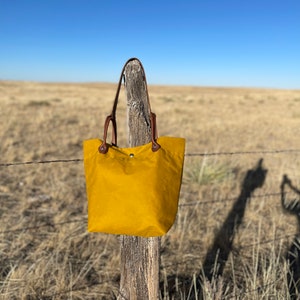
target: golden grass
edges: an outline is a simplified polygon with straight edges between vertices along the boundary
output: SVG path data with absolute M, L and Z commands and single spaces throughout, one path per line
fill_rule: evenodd
M 287 174 L 296 186 L 300 187 L 300 152 L 263 153 L 267 150 L 300 149 L 300 142 L 298 138 L 300 117 L 300 91 L 228 88 L 149 86 L 152 110 L 157 114 L 159 134 L 185 137 L 187 141 L 186 153 L 251 152 L 244 154 L 186 157 L 180 205 L 176 222 L 168 234 L 162 238 L 161 273 L 163 299 L 189 299 L 189 290 L 195 288 L 206 255 L 232 207 L 241 193 L 241 185 L 248 170 L 255 168 L 259 160 L 263 157 L 263 168 L 268 170 L 263 186 L 255 190 L 252 199 L 248 201 L 242 222 L 235 235 L 232 248 L 220 278 L 204 284 L 203 288 L 207 299 L 288 299 L 288 290 L 286 275 L 288 268 L 285 255 L 297 230 L 297 221 L 293 216 L 283 213 L 280 200 L 280 185 L 283 174 Z M 87 210 L 83 166 L 81 162 L 42 164 L 0 167 L 0 299 L 113 299 L 118 294 L 119 270 L 119 245 L 117 236 L 102 234 L 90 234 L 86 232 Z M 112 106 L 116 85 L 95 83 L 85 84 L 45 83 L 0 81 L 0 112 L 1 156 L 0 163 L 82 158 L 82 141 L 89 138 L 102 137 L 103 123 Z M 126 104 L 123 93 L 118 114 L 120 144 L 126 146 Z M 171 278 L 175 278 L 176 285 L 171 283 Z M 183 282 L 188 286 L 187 291 L 183 287 Z

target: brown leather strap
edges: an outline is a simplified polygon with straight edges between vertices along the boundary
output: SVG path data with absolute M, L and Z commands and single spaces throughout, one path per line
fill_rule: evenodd
M 155 114 L 151 112 L 151 108 L 150 103 L 145 72 L 142 64 L 140 60 L 136 58 L 130 58 L 125 64 L 122 69 L 117 89 L 111 114 L 106 118 L 104 126 L 104 131 L 103 142 L 99 148 L 99 152 L 103 154 L 107 153 L 108 149 L 108 146 L 106 141 L 107 137 L 107 132 L 111 121 L 113 126 L 112 137 L 112 144 L 116 146 L 117 144 L 117 131 L 116 116 L 116 112 L 122 81 L 124 74 L 125 69 L 128 63 L 134 60 L 138 61 L 142 70 L 144 79 L 146 94 L 148 105 L 150 117 L 151 127 L 152 132 L 151 136 L 152 144 L 152 151 L 154 152 L 158 150 L 160 146 L 156 141 L 157 137 L 156 118 Z
M 104 131 L 103 142 L 100 146 L 99 149 L 98 149 L 100 153 L 104 154 L 107 153 L 108 149 L 108 146 L 106 142 L 107 137 L 107 133 L 110 122 L 112 122 L 113 126 L 113 134 L 112 139 L 115 143 L 116 141 L 117 140 L 116 133 L 116 123 L 114 118 L 110 115 L 108 116 L 107 117 L 105 121 L 104 127 Z M 113 144 L 115 145 L 117 144 Z
M 136 58 L 130 58 L 125 64 L 121 72 L 117 89 L 111 114 L 112 115 L 114 119 L 116 115 L 116 112 L 119 96 L 120 91 L 122 82 L 122 79 L 125 78 L 124 75 L 125 69 L 128 63 L 134 60 L 136 60 L 139 64 L 142 70 L 144 79 L 146 93 L 149 111 L 150 114 L 151 112 L 151 108 L 150 103 L 148 90 L 147 86 L 147 82 L 144 68 L 140 60 Z
M 152 112 L 151 113 L 151 125 L 152 133 L 151 137 L 152 141 L 152 150 L 153 152 L 157 151 L 160 147 L 161 146 L 157 143 L 156 139 L 157 141 L 157 135 L 156 118 L 156 114 Z

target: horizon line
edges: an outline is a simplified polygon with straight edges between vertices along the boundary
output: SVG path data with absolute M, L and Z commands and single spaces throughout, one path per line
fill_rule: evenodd
M 250 89 L 273 90 L 283 90 L 300 91 L 300 87 L 298 88 L 278 87 L 256 86 L 233 85 L 208 85 L 182 84 L 150 83 L 148 81 L 147 86 L 175 87 L 198 88 L 204 88 L 227 89 Z M 57 84 L 99 84 L 118 84 L 117 82 L 107 81 L 67 81 L 45 80 L 34 80 L 12 79 L 1 79 L 0 77 L 0 82 L 17 82 L 24 83 Z

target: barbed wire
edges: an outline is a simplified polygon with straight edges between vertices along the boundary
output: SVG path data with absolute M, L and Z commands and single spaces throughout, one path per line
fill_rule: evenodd
M 43 164 L 58 163 L 64 163 L 77 162 L 81 162 L 84 160 L 82 159 L 58 159 L 54 160 L 48 160 L 32 161 L 20 162 L 16 162 L 0 163 L 0 167 L 18 166 L 23 165 Z
M 55 223 L 51 223 L 40 225 L 24 227 L 18 229 L 14 229 L 2 231 L 0 231 L 0 234 L 12 233 L 17 232 L 31 230 L 35 230 L 44 227 L 54 227 L 67 224 L 74 223 L 83 222 L 87 222 L 87 217 L 82 218 L 84 219 L 77 220 L 79 219 L 67 221 Z M 178 206 L 183 208 L 191 206 L 209 205 L 217 203 L 223 203 L 230 202 L 235 200 L 239 197 L 237 195 L 236 197 L 228 198 L 224 198 L 219 200 L 215 200 L 201 201 L 200 200 L 187 203 L 182 203 L 178 205 Z M 254 195 L 250 197 L 252 198 L 261 198 L 277 196 L 281 196 L 281 193 L 266 193 L 268 194 Z M 212 226 L 203 226 L 199 228 L 205 230 L 206 229 L 211 227 L 211 228 L 215 227 L 214 225 Z M 291 192 L 286 192 L 286 194 L 289 194 L 293 192 Z M 234 224 L 235 220 L 233 220 Z
M 82 219 L 79 219 L 61 222 L 55 223 L 44 224 L 42 225 L 25 227 L 11 230 L 0 231 L 0 234 L 14 233 L 17 232 L 31 230 L 35 230 L 44 227 L 55 227 L 73 223 L 77 223 L 82 222 L 82 223 L 87 222 L 86 218 Z M 289 233 L 282 236 L 271 239 L 266 240 L 255 243 L 240 246 L 239 248 L 241 249 L 248 248 L 263 244 L 266 244 L 280 240 L 281 240 L 295 236 L 295 233 Z M 213 228 L 216 226 L 201 226 L 200 229 L 206 229 L 210 227 Z M 235 223 L 234 219 L 231 224 Z
M 236 155 L 265 154 L 269 154 L 290 153 L 300 153 L 300 149 L 281 149 L 279 150 L 273 150 L 251 151 L 247 151 L 217 152 L 187 153 L 186 152 L 185 157 L 210 156 L 229 156 Z M 33 161 L 17 162 L 8 162 L 0 163 L 0 167 L 6 167 L 15 166 L 26 165 L 41 164 L 62 163 L 79 162 L 83 162 L 83 159 L 78 158 L 74 158 L 72 159 L 64 159 L 42 160 Z
M 179 207 L 183 207 L 201 205 L 205 205 L 219 203 L 232 202 L 230 201 L 236 200 L 240 196 L 236 196 L 236 197 L 220 199 L 221 200 L 211 200 L 203 201 L 197 200 L 199 201 L 194 201 L 186 203 L 183 203 L 179 204 Z M 249 198 L 260 198 L 277 196 L 281 196 L 281 193 L 277 192 L 279 193 L 269 193 L 258 195 L 253 195 Z M 292 193 L 290 192 L 286 192 L 286 194 Z
M 259 154 L 269 154 L 288 153 L 299 153 L 300 151 L 300 149 L 276 149 L 275 150 L 271 150 L 251 151 L 237 151 L 219 152 L 215 152 L 195 153 L 187 153 L 184 155 L 188 157 L 197 156 L 219 156 L 226 155 L 224 156 L 239 155 Z
M 250 248 L 261 245 L 269 244 L 277 241 L 284 240 L 292 238 L 294 238 L 296 234 L 295 232 L 290 232 L 286 234 L 281 236 L 263 240 L 258 242 L 244 245 L 235 246 L 236 251 L 237 250 L 240 250 Z M 167 268 L 181 265 L 186 264 L 189 262 L 197 260 L 202 258 L 202 256 L 194 256 L 183 261 L 170 264 L 165 264 L 167 265 L 162 264 L 163 269 L 164 268 Z M 201 253 L 201 255 L 204 255 L 204 253 Z
M 31 230 L 35 230 L 44 227 L 54 227 L 63 225 L 67 224 L 83 222 L 86 222 L 86 219 L 82 220 L 80 220 L 76 219 L 78 220 L 63 221 L 65 222 L 52 223 L 40 225 L 25 227 L 20 228 L 18 229 L 14 229 L 10 230 L 0 231 L 0 234 L 4 234 L 17 232 Z
M 253 247 L 265 244 L 268 244 L 273 242 L 282 240 L 292 238 L 290 237 L 295 237 L 295 232 L 293 233 L 289 233 L 282 236 L 276 237 L 272 239 L 269 239 L 261 241 L 254 243 L 243 245 L 240 246 L 239 249 L 244 249 Z

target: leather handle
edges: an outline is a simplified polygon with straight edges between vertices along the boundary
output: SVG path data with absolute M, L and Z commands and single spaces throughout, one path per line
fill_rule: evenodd
M 156 140 L 157 140 L 156 116 L 151 110 L 149 96 L 145 72 L 142 64 L 140 60 L 136 58 L 130 58 L 125 64 L 122 69 L 117 89 L 111 114 L 107 117 L 105 121 L 104 128 L 103 142 L 98 149 L 100 153 L 105 154 L 108 150 L 108 146 L 106 141 L 107 139 L 107 132 L 111 121 L 113 126 L 112 137 L 112 144 L 116 146 L 117 144 L 117 131 L 116 116 L 116 112 L 122 81 L 124 74 L 125 69 L 128 63 L 134 60 L 137 60 L 142 70 L 144 79 L 146 94 L 148 105 L 150 116 L 151 128 L 152 134 L 151 132 L 152 150 L 153 152 L 157 151 L 160 147 Z
M 152 151 L 155 152 L 161 147 L 157 142 L 157 134 L 156 121 L 156 117 L 155 113 L 151 112 L 151 117 L 150 115 L 151 123 L 151 127 L 152 135 L 151 133 L 152 145 Z
M 107 134 L 110 122 L 112 122 L 113 126 L 113 140 L 116 142 L 112 144 L 116 145 L 117 140 L 116 131 L 115 133 L 116 126 L 115 119 L 110 115 L 106 118 L 104 128 L 104 135 L 102 144 L 100 145 L 98 149 L 100 153 L 105 154 L 108 152 L 109 147 L 107 143 Z M 152 151 L 155 152 L 160 149 L 161 146 L 157 143 L 157 137 L 156 120 L 156 116 L 155 114 L 151 112 L 151 137 L 152 147 Z
M 112 122 L 113 126 L 112 137 L 113 142 L 111 143 L 115 145 L 117 144 L 116 122 L 115 119 L 111 116 L 113 115 L 108 115 L 105 121 L 104 128 L 104 130 L 103 143 L 100 145 L 98 149 L 100 153 L 105 154 L 106 154 L 108 150 L 108 146 L 106 141 L 107 139 L 107 134 L 110 122 Z

